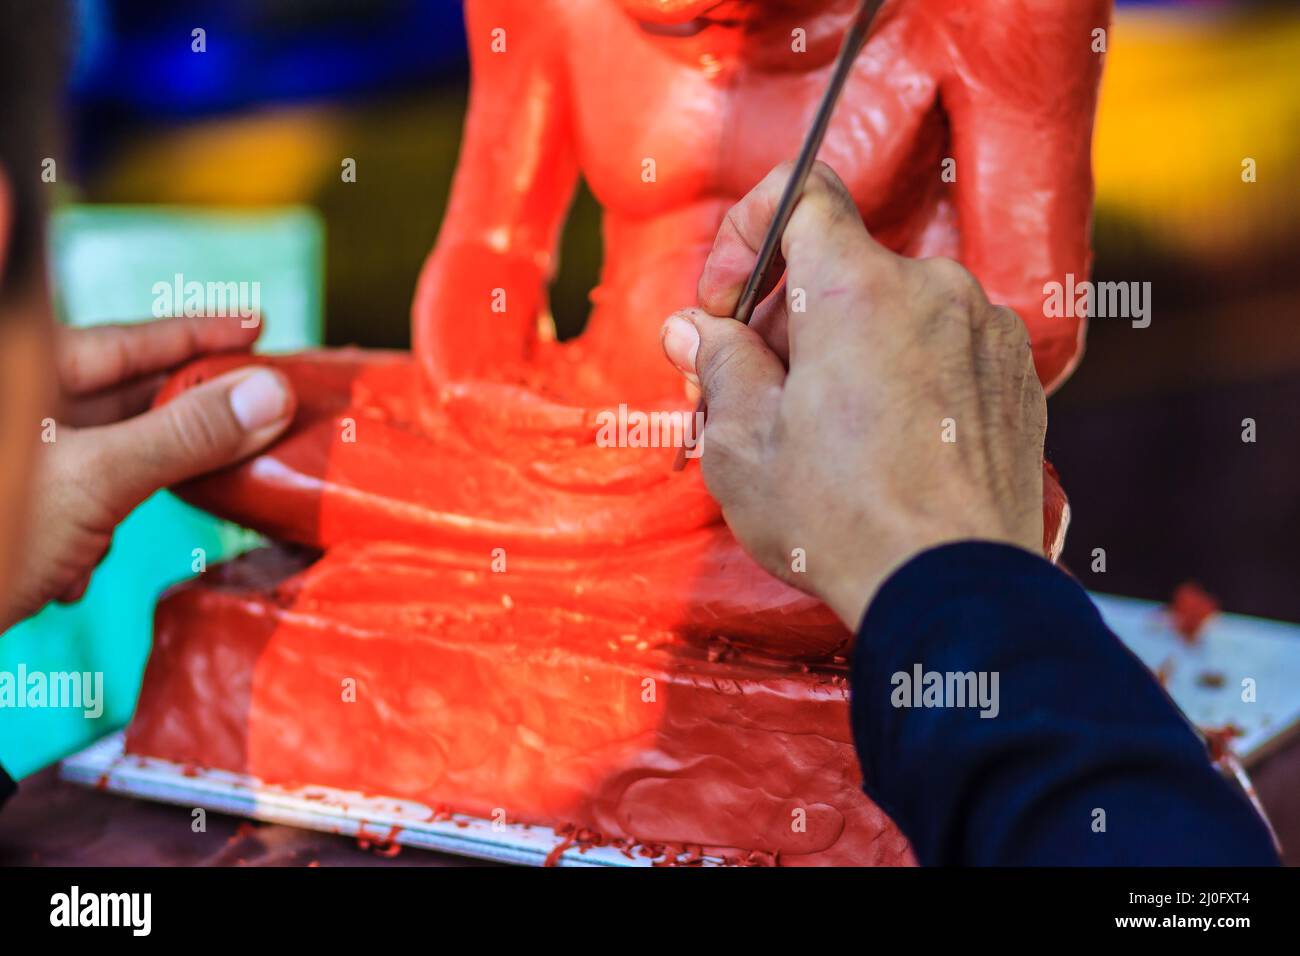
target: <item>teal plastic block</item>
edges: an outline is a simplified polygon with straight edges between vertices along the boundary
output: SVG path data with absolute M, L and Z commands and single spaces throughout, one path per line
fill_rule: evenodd
M 160 283 L 175 284 L 177 274 L 186 282 L 255 284 L 265 322 L 259 351 L 286 351 L 320 344 L 322 327 L 323 225 L 314 211 L 303 208 L 229 212 L 173 207 L 65 207 L 54 217 L 51 242 L 58 307 L 64 321 L 80 326 L 152 317 Z M 126 723 L 133 712 L 151 642 L 153 607 L 163 589 L 194 574 L 195 549 L 201 549 L 208 565 L 259 544 L 259 536 L 191 508 L 164 491 L 145 502 L 118 528 L 110 551 L 80 603 L 51 607 L 0 636 L 0 674 L 71 672 L 102 673 L 103 713 L 91 719 L 79 707 L 0 707 L 0 762 L 16 779 L 59 759 Z

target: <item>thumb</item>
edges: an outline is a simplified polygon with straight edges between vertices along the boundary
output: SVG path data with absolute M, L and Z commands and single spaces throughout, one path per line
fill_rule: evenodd
M 710 422 L 719 422 L 734 418 L 752 419 L 759 405 L 784 384 L 786 373 L 783 363 L 755 330 L 733 319 L 716 317 L 697 309 L 688 309 L 671 315 L 663 326 L 663 345 L 668 358 L 688 380 L 700 388 L 703 401 L 708 405 Z
M 281 372 L 254 366 L 233 371 L 185 391 L 151 411 L 113 425 L 84 430 L 82 435 L 98 449 L 108 505 L 124 515 L 155 491 L 239 461 L 270 443 L 285 430 L 292 419 L 296 404 L 289 382 Z

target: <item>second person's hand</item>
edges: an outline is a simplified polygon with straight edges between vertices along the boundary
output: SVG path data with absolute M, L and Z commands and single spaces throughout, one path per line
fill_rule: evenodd
M 0 631 L 41 609 L 48 601 L 74 601 L 84 593 L 92 572 L 109 548 L 115 527 L 144 499 L 161 488 L 238 461 L 272 442 L 291 422 L 296 404 L 286 377 L 249 359 L 249 365 L 189 390 L 157 409 L 148 408 L 166 373 L 201 355 L 249 348 L 258 335 L 259 326 L 248 327 L 239 317 L 191 317 L 79 329 L 61 327 L 56 331 L 54 353 L 60 408 L 56 420 L 47 425 L 34 479 L 27 549 L 0 615 Z

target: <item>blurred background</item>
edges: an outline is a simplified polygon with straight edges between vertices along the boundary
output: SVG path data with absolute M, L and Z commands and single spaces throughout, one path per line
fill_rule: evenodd
M 1224 2 L 1120 3 L 1109 46 L 1095 145 L 1097 200 L 1094 279 L 1153 282 L 1153 320 L 1145 330 L 1115 319 L 1094 322 L 1083 365 L 1052 401 L 1048 449 L 1075 508 L 1064 561 L 1093 590 L 1163 600 L 1183 581 L 1196 580 L 1230 611 L 1300 621 L 1300 342 L 1300 5 Z M 53 234 L 61 310 L 68 321 L 83 323 L 149 316 L 152 283 L 159 276 L 260 280 L 270 348 L 317 344 L 407 347 L 409 303 L 419 265 L 433 243 L 454 169 L 467 89 L 462 10 L 455 0 L 193 0 L 180 4 L 134 0 L 79 0 L 79 37 L 70 88 L 71 136 L 58 187 L 64 204 Z M 162 587 L 190 575 L 196 541 L 213 560 L 254 544 L 257 538 L 196 513 L 164 494 L 155 498 L 119 532 L 107 565 L 80 606 L 51 609 L 0 640 L 0 668 L 101 669 L 109 686 L 108 708 L 99 722 L 55 710 L 10 712 L 0 730 L 0 761 L 20 777 L 129 719 L 148 647 L 153 602 Z M 566 228 L 552 307 L 563 336 L 581 330 L 600 260 L 599 210 L 583 189 Z M 190 56 L 191 30 L 206 29 L 206 56 Z M 356 183 L 340 182 L 342 157 L 356 160 Z M 1257 442 L 1240 441 L 1245 417 L 1257 421 Z M 1257 182 L 1243 183 L 1242 162 L 1256 162 Z M 1106 573 L 1091 570 L 1097 547 L 1106 551 Z

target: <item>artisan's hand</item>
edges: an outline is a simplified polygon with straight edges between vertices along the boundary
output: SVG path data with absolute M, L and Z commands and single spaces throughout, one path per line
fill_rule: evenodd
M 91 574 L 108 549 L 116 525 L 155 490 L 232 463 L 267 445 L 287 427 L 296 406 L 287 380 L 277 371 L 250 366 L 188 390 L 160 408 L 147 410 L 167 371 L 203 354 L 249 348 L 259 328 L 245 328 L 241 318 L 194 317 L 82 329 L 60 328 L 54 350 L 63 415 L 46 434 L 35 477 L 28 548 L 17 566 L 17 577 L 0 610 L 0 631 L 41 609 L 49 600 L 74 601 L 84 593 Z
M 868 234 L 845 186 L 828 166 L 818 163 L 783 237 L 785 288 L 757 310 L 752 328 L 722 317 L 731 314 L 791 169 L 780 166 L 727 214 L 699 282 L 700 309 L 676 313 L 664 325 L 664 348 L 673 364 L 701 387 L 708 407 L 701 462 L 705 481 L 741 543 L 768 571 L 824 599 L 851 630 L 888 574 L 921 551 L 946 542 L 975 538 L 1010 543 L 1038 553 L 1042 542 L 1042 454 L 1047 411 L 1025 328 L 1015 312 L 990 305 L 974 278 L 952 260 L 908 260 L 885 249 Z

